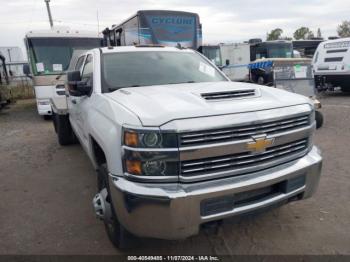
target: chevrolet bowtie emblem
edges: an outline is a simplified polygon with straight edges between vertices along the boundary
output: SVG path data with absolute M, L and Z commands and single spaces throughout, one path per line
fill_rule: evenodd
M 254 136 L 252 137 L 254 141 L 252 142 L 248 142 L 247 144 L 247 148 L 253 152 L 256 153 L 260 153 L 265 151 L 267 147 L 272 146 L 274 142 L 274 139 L 272 138 L 266 138 L 266 135 L 261 135 L 263 136 Z

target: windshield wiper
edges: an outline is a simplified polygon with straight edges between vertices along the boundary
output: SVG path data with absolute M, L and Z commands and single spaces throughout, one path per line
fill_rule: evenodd
M 182 82 L 170 83 L 166 83 L 169 85 L 174 84 L 178 84 L 191 83 L 196 83 L 198 82 L 192 80 L 190 81 Z
M 109 87 L 108 90 L 111 91 L 115 91 L 122 88 L 136 87 L 140 87 L 140 85 L 131 85 L 133 86 L 128 86 L 114 87 Z

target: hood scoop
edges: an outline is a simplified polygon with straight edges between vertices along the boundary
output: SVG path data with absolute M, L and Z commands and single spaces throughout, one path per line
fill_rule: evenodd
M 223 91 L 223 92 L 203 93 L 200 95 L 206 100 L 212 100 L 210 101 L 218 100 L 233 99 L 238 98 L 242 98 L 254 96 L 256 95 L 256 90 L 254 89 L 243 89 L 243 90 Z

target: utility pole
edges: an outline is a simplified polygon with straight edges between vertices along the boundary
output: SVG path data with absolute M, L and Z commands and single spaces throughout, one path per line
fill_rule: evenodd
M 11 62 L 11 49 L 9 48 L 7 49 L 9 58 L 9 62 Z
M 11 56 L 11 49 L 9 48 L 6 50 L 8 51 L 9 61 L 10 63 L 12 61 Z M 9 71 L 11 75 L 11 66 L 9 63 Z
M 51 13 L 50 6 L 49 4 L 50 0 L 44 0 L 46 4 L 48 15 L 51 29 L 53 26 L 53 22 Z

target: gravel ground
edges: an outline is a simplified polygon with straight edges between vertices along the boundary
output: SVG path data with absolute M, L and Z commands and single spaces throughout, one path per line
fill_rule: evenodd
M 91 201 L 96 191 L 96 178 L 92 165 L 79 145 L 64 147 L 58 145 L 51 121 L 45 121 L 37 115 L 34 100 L 23 100 L 0 112 L 0 190 L 2 197 L 0 203 L 0 254 L 120 254 L 121 252 L 113 247 L 106 236 L 103 224 L 94 217 Z M 323 176 L 317 193 L 313 198 L 303 201 L 297 202 L 257 215 L 225 220 L 217 233 L 202 232 L 198 235 L 182 241 L 140 240 L 140 247 L 128 251 L 129 254 L 241 254 L 350 254 L 350 160 L 349 156 L 350 126 L 350 96 L 342 94 L 328 94 L 321 98 L 326 125 L 316 133 L 316 143 L 323 150 L 324 160 Z

